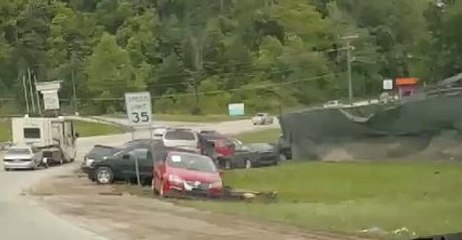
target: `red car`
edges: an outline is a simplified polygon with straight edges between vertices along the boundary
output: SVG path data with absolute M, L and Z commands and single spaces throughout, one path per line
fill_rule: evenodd
M 234 155 L 234 144 L 231 140 L 224 136 L 218 133 L 214 132 L 201 132 L 200 136 L 203 141 L 214 143 L 213 144 L 216 155 L 215 158 L 224 158 L 229 157 Z
M 209 197 L 217 197 L 221 196 L 223 189 L 223 185 L 220 171 L 216 167 L 212 159 L 206 156 L 192 153 L 177 151 L 172 151 L 167 154 L 165 159 L 155 164 L 153 172 L 152 188 L 154 192 L 162 197 L 169 196 L 180 196 L 189 195 Z

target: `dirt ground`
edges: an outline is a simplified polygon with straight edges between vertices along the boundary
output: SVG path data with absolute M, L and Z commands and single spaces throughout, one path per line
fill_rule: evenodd
M 87 179 L 83 174 L 75 173 L 45 179 L 30 189 L 29 194 L 50 210 L 64 218 L 92 231 L 112 239 L 123 240 L 148 239 L 165 240 L 170 239 L 178 240 L 183 239 L 200 240 L 255 239 L 278 240 L 282 239 L 287 240 L 309 239 L 324 240 L 359 240 L 365 238 L 322 232 L 309 232 L 275 223 L 264 223 L 233 216 L 227 216 L 180 206 L 168 201 L 161 201 L 148 194 L 149 189 L 140 190 L 136 196 L 133 192 L 133 187 L 126 188 L 124 184 L 113 186 L 98 186 Z M 143 190 L 147 196 L 138 196 Z

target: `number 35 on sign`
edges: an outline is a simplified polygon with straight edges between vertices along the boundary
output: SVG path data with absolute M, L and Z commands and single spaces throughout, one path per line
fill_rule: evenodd
M 125 93 L 125 101 L 127 114 L 129 121 L 131 125 L 140 126 L 152 125 L 152 114 L 151 97 L 149 92 L 135 92 L 133 93 Z

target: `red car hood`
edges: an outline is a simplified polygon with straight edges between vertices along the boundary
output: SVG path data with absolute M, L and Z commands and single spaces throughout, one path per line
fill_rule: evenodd
M 169 168 L 167 172 L 169 174 L 175 175 L 186 181 L 197 181 L 205 183 L 213 183 L 221 180 L 221 178 L 218 172 L 216 173 L 212 173 L 202 172 L 184 169 L 173 168 Z

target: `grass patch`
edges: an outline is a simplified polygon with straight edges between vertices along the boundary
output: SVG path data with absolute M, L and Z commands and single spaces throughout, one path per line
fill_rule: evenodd
M 6 142 L 12 140 L 10 139 L 11 133 L 11 121 L 8 119 L 0 119 L 0 142 Z
M 279 191 L 280 203 L 272 204 L 255 203 L 251 204 L 245 203 L 194 202 L 186 203 L 199 208 L 225 213 L 243 215 L 270 220 L 279 221 L 314 230 L 322 230 L 355 233 L 362 229 L 377 227 L 389 231 L 404 227 L 420 235 L 429 235 L 461 231 L 462 221 L 462 165 L 445 163 L 295 163 L 278 167 L 246 170 L 231 171 L 226 173 L 224 181 L 230 186 L 261 191 L 272 190 Z
M 270 129 L 266 130 L 263 130 L 259 131 L 240 134 L 236 135 L 235 137 L 244 143 L 252 143 L 269 142 L 273 142 L 277 140 L 279 138 L 281 131 L 280 129 Z
M 80 135 L 80 137 L 87 137 L 104 135 L 119 134 L 124 133 L 124 131 L 121 127 L 113 125 L 97 123 L 93 122 L 78 121 L 74 121 L 74 126 L 76 130 Z

